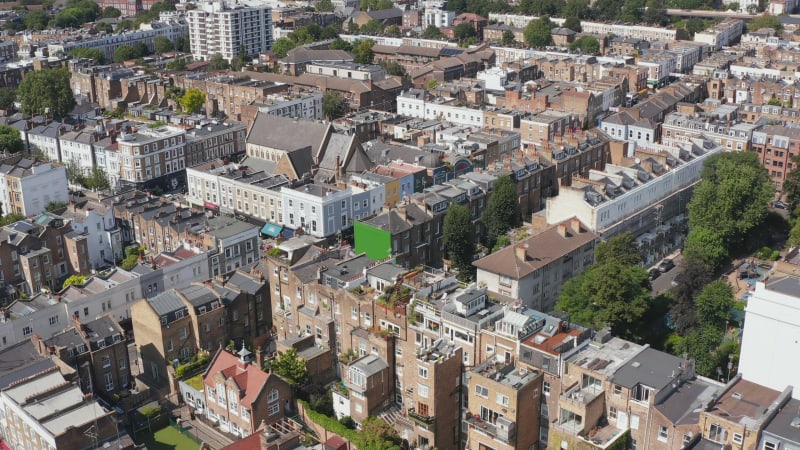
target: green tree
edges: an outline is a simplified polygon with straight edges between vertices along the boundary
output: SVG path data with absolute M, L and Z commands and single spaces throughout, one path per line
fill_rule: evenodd
M 30 72 L 21 82 L 18 90 L 19 98 L 23 112 L 33 115 L 43 115 L 47 114 L 57 117 L 62 117 L 68 114 L 74 108 L 76 103 L 70 85 L 70 73 L 67 68 L 57 68 Z
M 387 27 L 386 27 L 384 31 L 384 35 L 391 37 L 400 37 L 402 36 L 402 32 L 399 27 L 400 26 L 395 25 L 391 25 Z
M 315 8 L 317 12 L 333 12 L 335 8 L 331 0 L 320 0 L 315 4 Z
M 361 429 L 357 436 L 356 442 L 354 442 L 359 450 L 401 450 L 401 441 L 394 427 L 381 418 L 370 416 L 361 425 Z
M 782 186 L 783 188 L 783 192 L 790 206 L 790 210 L 794 211 L 795 208 L 800 205 L 800 155 L 797 155 L 791 158 L 793 165 L 793 169 L 788 172 L 785 180 Z M 797 213 L 792 215 L 796 217 Z
M 669 313 L 671 323 L 678 334 L 685 335 L 697 326 L 697 318 L 695 310 L 695 298 L 702 289 L 711 280 L 711 274 L 705 265 L 687 258 L 685 258 L 681 264 L 683 268 L 682 276 L 677 283 L 677 285 L 672 291 L 673 300 Z
M 595 263 L 602 264 L 615 261 L 625 265 L 640 265 L 642 262 L 642 258 L 638 251 L 637 244 L 634 237 L 630 232 L 626 232 L 598 244 L 595 249 Z
M 48 24 L 51 19 L 49 15 L 43 10 L 33 10 L 25 14 L 23 21 L 25 28 L 32 30 L 43 30 L 47 28 Z
M 695 261 L 707 267 L 709 271 L 714 272 L 719 266 L 725 262 L 728 257 L 728 250 L 726 247 L 724 237 L 716 230 L 703 227 L 698 227 L 691 230 L 684 244 L 684 257 L 689 260 Z
M 512 46 L 516 45 L 516 38 L 514 32 L 511 30 L 506 30 L 503 32 L 502 39 L 502 45 L 507 46 Z
M 555 16 L 560 14 L 562 3 L 556 0 L 520 0 L 519 9 L 522 13 L 531 15 L 542 16 Z
M 775 30 L 779 35 L 783 30 L 783 26 L 780 20 L 776 16 L 770 15 L 760 15 L 762 16 L 753 17 L 746 25 L 748 31 L 756 31 L 762 28 L 770 28 Z
M 348 42 L 342 39 L 337 37 L 332 41 L 330 45 L 330 49 L 336 50 L 340 50 L 351 51 L 353 46 Z M 274 47 L 273 50 L 274 52 Z
M 25 219 L 24 215 L 17 213 L 11 213 L 1 217 L 0 220 L 0 227 L 1 227 L 20 221 Z
M 103 51 L 99 49 L 95 48 L 76 48 L 70 51 L 70 53 L 73 57 L 80 58 L 92 59 L 98 64 L 105 64 L 105 55 Z
M 13 88 L 9 87 L 0 87 L 0 109 L 5 110 L 9 110 L 14 108 L 14 104 L 17 99 L 17 90 Z
M 435 79 L 430 79 L 426 84 L 426 89 L 429 90 L 433 90 L 437 88 L 438 86 L 438 81 Z
M 329 40 L 338 38 L 340 30 L 339 26 L 331 24 L 324 27 L 320 35 L 320 40 Z
M 374 56 L 374 53 L 372 49 L 375 45 L 375 41 L 371 39 L 361 39 L 356 41 L 353 46 L 354 62 L 361 64 L 372 64 Z
M 179 100 L 179 103 L 184 111 L 187 113 L 193 113 L 200 109 L 205 103 L 206 99 L 205 93 L 196 88 L 189 88 Z
M 77 185 L 83 185 L 85 182 L 85 176 L 82 170 L 76 160 L 72 159 L 65 163 L 65 168 L 68 181 L 72 184 Z
M 567 0 L 563 8 L 562 13 L 564 17 L 573 17 L 579 19 L 584 19 L 589 17 L 590 10 L 589 7 L 589 2 L 586 0 Z
M 328 91 L 323 94 L 322 104 L 323 114 L 327 120 L 334 120 L 344 115 L 345 113 L 346 104 L 344 99 L 337 91 Z
M 297 349 L 291 348 L 284 352 L 279 354 L 278 357 L 271 361 L 270 366 L 270 370 L 283 378 L 293 386 L 303 385 L 309 379 L 309 375 L 305 361 L 299 355 Z
M 583 53 L 590 54 L 597 54 L 600 50 L 600 46 L 599 42 L 595 37 L 591 36 L 583 36 L 578 39 L 572 42 L 569 46 L 569 50 L 578 50 Z
M 477 37 L 477 32 L 471 23 L 465 22 L 458 25 L 454 28 L 454 35 L 457 40 L 462 41 L 472 38 Z
M 156 53 L 161 54 L 169 52 L 173 50 L 174 46 L 173 42 L 163 35 L 158 35 L 154 40 L 154 47 Z
M 115 30 L 118 32 L 123 31 L 129 30 L 133 30 L 136 26 L 136 24 L 130 19 L 123 19 L 117 23 Z
M 24 143 L 21 137 L 19 129 L 6 125 L 0 125 L 0 149 L 13 153 L 21 152 L 24 148 Z
M 89 189 L 102 191 L 103 190 L 108 190 L 110 187 L 110 181 L 106 172 L 103 168 L 98 166 L 93 166 L 90 176 L 85 179 L 84 186 Z
M 497 240 L 495 244 L 492 249 L 492 253 L 496 252 L 503 248 L 508 246 L 511 244 L 511 240 L 509 236 L 507 235 L 501 235 Z
M 168 70 L 181 71 L 185 71 L 187 68 L 187 63 L 185 58 L 179 57 L 181 58 L 176 58 L 169 62 L 168 62 L 166 66 Z
M 498 178 L 495 182 L 482 217 L 483 222 L 487 229 L 486 244 L 487 248 L 493 248 L 499 237 L 520 224 L 520 215 L 517 197 L 516 186 L 513 180 L 509 176 L 505 175 Z
M 618 19 L 623 22 L 633 24 L 641 22 L 643 17 L 645 4 L 645 0 L 627 0 L 624 4 Z
M 563 23 L 563 27 L 570 29 L 578 33 L 582 32 L 582 28 L 580 19 L 574 16 L 568 16 Z
M 384 27 L 383 23 L 377 20 L 372 19 L 374 20 L 370 20 L 360 28 L 360 32 L 364 34 L 373 35 L 378 35 L 383 33 Z
M 107 6 L 109 7 L 104 8 L 102 13 L 102 17 L 105 18 L 116 18 L 120 17 L 122 13 L 121 12 L 120 10 L 112 6 Z
M 72 285 L 76 285 L 80 286 L 84 285 L 85 281 L 86 281 L 86 277 L 82 275 L 70 275 L 63 283 L 61 288 L 62 290 Z
M 66 202 L 58 201 L 52 201 L 45 205 L 45 210 L 49 212 L 59 210 L 66 207 L 67 203 Z
M 525 41 L 530 47 L 541 48 L 552 44 L 553 42 L 551 34 L 551 30 L 557 26 L 546 16 L 543 16 L 536 20 L 530 22 L 524 32 Z
M 714 357 L 714 352 L 722 342 L 724 337 L 723 331 L 711 326 L 707 326 L 690 332 L 683 341 L 681 348 L 681 352 L 686 354 L 690 359 L 694 359 L 696 372 L 700 375 L 705 376 L 714 376 L 716 367 L 716 361 Z
M 110 34 L 114 31 L 112 25 L 106 22 L 97 22 L 94 26 L 95 30 L 100 33 L 106 33 Z
M 175 49 L 180 52 L 184 53 L 188 53 L 191 51 L 189 38 L 187 33 L 187 35 L 177 37 L 175 43 Z
M 700 292 L 695 300 L 697 319 L 701 326 L 710 326 L 724 330 L 731 310 L 734 305 L 734 293 L 732 287 L 722 280 L 717 280 L 705 286 Z
M 736 246 L 742 242 L 747 233 L 763 222 L 767 215 L 768 202 L 773 198 L 774 190 L 767 171 L 760 163 L 757 154 L 753 152 L 728 152 L 710 156 L 705 162 L 701 180 L 696 186 L 691 200 L 687 206 L 689 211 L 689 229 L 703 228 L 715 230 L 729 247 Z
M 646 4 L 646 8 L 644 12 L 643 19 L 645 23 L 653 24 L 661 26 L 666 26 L 669 22 L 669 17 L 664 6 L 663 0 L 647 0 Z
M 209 59 L 209 69 L 213 71 L 216 70 L 225 70 L 229 68 L 229 64 L 227 60 L 223 57 L 221 53 L 216 53 Z
M 399 76 L 406 76 L 407 74 L 404 67 L 396 61 L 380 61 L 379 65 L 384 68 L 384 69 L 388 75 Z
M 444 37 L 444 36 L 440 29 L 434 25 L 430 25 L 424 29 L 422 33 L 422 37 L 428 39 L 440 39 Z
M 126 45 L 122 45 L 116 49 L 113 53 L 113 62 L 120 63 L 129 60 L 135 59 L 139 57 L 138 53 L 136 51 L 133 47 Z
M 596 0 L 592 5 L 591 11 L 590 13 L 592 18 L 596 20 L 607 21 L 616 20 L 620 13 L 625 2 L 624 0 Z
M 286 57 L 289 51 L 295 48 L 296 44 L 294 41 L 286 37 L 282 37 L 274 41 L 272 48 L 272 51 L 280 58 Z
M 697 32 L 704 30 L 706 28 L 706 24 L 704 20 L 699 18 L 691 18 L 686 21 L 685 27 L 691 38 Z
M 469 209 L 461 205 L 453 205 L 449 207 L 444 219 L 443 230 L 443 239 L 447 252 L 448 257 L 463 279 L 471 278 L 472 270 L 472 260 L 475 253 L 475 242 Z

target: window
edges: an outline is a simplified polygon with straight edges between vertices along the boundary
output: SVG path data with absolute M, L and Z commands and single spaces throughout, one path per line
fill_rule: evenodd
M 480 397 L 487 398 L 488 398 L 488 388 L 484 387 L 480 385 L 476 385 L 476 395 Z
M 682 448 L 686 448 L 692 441 L 692 437 L 693 437 L 691 433 L 687 434 L 684 434 L 682 440 Z
M 619 385 L 614 385 L 614 395 L 621 395 L 622 387 Z
M 24 336 L 28 336 L 32 334 L 32 328 L 29 326 L 25 326 L 23 329 L 23 334 Z
M 727 431 L 718 424 L 711 424 L 709 431 L 709 439 L 715 442 L 720 443 L 725 443 L 727 440 Z
M 632 400 L 639 402 L 645 403 L 649 403 L 651 393 L 652 389 L 640 384 L 634 387 L 632 396 Z
M 769 441 L 765 441 L 763 446 L 763 450 L 777 450 L 777 445 L 779 444 Z
M 630 428 L 634 430 L 638 430 L 639 424 L 640 419 L 638 415 L 632 414 L 630 417 Z
M 666 442 L 668 438 L 668 429 L 664 426 L 659 426 L 658 433 L 658 440 L 664 442 Z
M 609 406 L 608 419 L 611 420 L 616 420 L 617 418 L 617 414 L 618 412 L 616 407 L 611 406 L 610 408 Z
M 113 374 L 110 372 L 105 374 L 106 391 L 113 391 L 114 389 L 114 385 Z
M 273 416 L 278 414 L 280 409 L 279 408 L 279 403 L 269 404 L 267 411 L 269 416 Z
M 506 396 L 502 394 L 498 393 L 497 395 L 496 393 L 496 403 L 502 406 L 507 407 L 509 406 L 509 397 Z
M 549 396 L 551 388 L 551 386 L 549 382 L 547 381 L 543 381 L 543 383 L 542 390 L 545 396 Z
M 419 377 L 426 379 L 428 378 L 428 369 L 424 367 L 419 367 L 418 370 Z
M 119 369 L 126 369 L 127 365 L 127 362 L 125 358 L 120 358 L 119 361 Z
M 279 398 L 279 393 L 277 389 L 273 389 L 269 392 L 268 397 L 268 402 L 276 402 Z
M 49 318 L 49 324 L 52 326 L 57 324 L 59 320 L 58 321 L 58 316 L 54 316 Z
M 418 383 L 418 395 L 423 398 L 428 398 L 428 395 L 429 391 L 428 386 L 421 384 Z
M 743 435 L 739 433 L 733 433 L 733 435 L 732 439 L 734 444 L 742 444 L 743 442 Z

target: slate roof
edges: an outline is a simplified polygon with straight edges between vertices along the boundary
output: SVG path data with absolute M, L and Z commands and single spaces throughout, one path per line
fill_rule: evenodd
M 186 308 L 186 306 L 178 294 L 174 289 L 171 289 L 146 300 L 151 306 L 158 316 L 163 316 L 172 312 Z
M 311 147 L 314 155 L 318 152 L 324 143 L 329 125 L 307 120 L 297 120 L 258 112 L 247 138 L 247 142 L 257 145 L 282 150 L 289 152 L 306 147 Z
M 678 372 L 683 363 L 683 359 L 651 348 L 647 348 L 638 354 L 619 369 L 614 375 L 612 379 L 614 383 L 628 388 L 632 388 L 638 384 L 642 384 L 659 390 L 673 382 L 675 376 Z

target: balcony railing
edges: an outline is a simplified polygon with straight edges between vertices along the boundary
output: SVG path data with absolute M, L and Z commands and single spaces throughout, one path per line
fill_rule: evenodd
M 585 407 L 591 403 L 603 393 L 602 389 L 590 387 L 582 388 L 578 385 L 561 394 L 560 398 L 570 403 L 581 407 Z
M 431 416 L 427 416 L 419 414 L 416 412 L 415 408 L 409 408 L 408 412 L 408 416 L 413 420 L 419 424 L 425 427 L 429 427 L 434 424 L 435 418 Z

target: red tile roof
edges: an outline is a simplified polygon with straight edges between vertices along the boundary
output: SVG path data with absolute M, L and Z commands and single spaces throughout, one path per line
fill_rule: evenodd
M 252 407 L 252 403 L 263 390 L 269 380 L 270 374 L 263 371 L 256 365 L 248 363 L 243 367 L 237 356 L 230 353 L 225 350 L 220 349 L 211 364 L 204 377 L 204 384 L 210 388 L 214 388 L 215 384 L 212 377 L 218 373 L 222 373 L 225 379 L 227 380 L 232 378 L 235 383 L 243 393 L 243 397 L 238 402 L 247 407 Z

